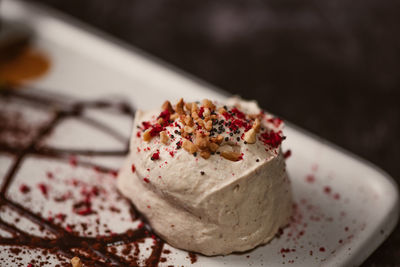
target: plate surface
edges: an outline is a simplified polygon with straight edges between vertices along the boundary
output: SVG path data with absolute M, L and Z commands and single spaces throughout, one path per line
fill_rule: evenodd
M 291 264 L 295 266 L 346 266 L 359 265 L 378 247 L 394 228 L 398 218 L 398 197 L 397 186 L 389 176 L 371 164 L 289 124 L 285 130 L 284 150 L 290 149 L 293 155 L 287 159 L 288 172 L 292 181 L 295 200 L 295 212 L 291 225 L 269 244 L 246 253 L 220 257 L 209 257 L 197 256 L 197 262 L 191 263 L 188 253 L 166 246 L 170 253 L 163 255 L 165 261 L 159 265 L 238 266 L 275 266 L 283 264 Z M 52 66 L 48 75 L 34 83 L 34 87 L 41 88 L 44 95 L 51 94 L 60 102 L 104 100 L 117 102 L 123 100 L 140 109 L 156 108 L 166 99 L 176 99 L 183 96 L 186 100 L 207 98 L 223 100 L 228 94 L 173 70 L 164 63 L 156 63 L 140 52 L 120 44 L 116 41 L 76 23 L 40 8 L 16 1 L 7 0 L 2 2 L 1 17 L 25 21 L 35 29 L 37 36 L 35 46 L 50 56 Z M 83 125 L 78 119 L 63 120 L 52 135 L 43 141 L 45 146 L 61 149 L 97 149 L 111 152 L 101 156 L 79 156 L 78 159 L 117 170 L 124 157 L 111 151 L 122 151 L 129 136 L 131 117 L 89 108 L 85 112 L 85 116 L 108 125 L 117 132 L 111 136 L 102 134 L 94 127 Z M 17 187 L 28 183 L 32 189 L 50 172 L 57 176 L 54 192 L 65 190 L 64 177 L 73 175 L 85 177 L 87 183 L 100 182 L 112 188 L 115 183 L 107 177 L 100 177 L 92 170 L 76 168 L 71 170 L 71 164 L 41 157 L 31 156 L 25 158 L 13 183 L 9 189 L 9 197 L 19 203 L 28 202 Z M 106 223 L 116 226 L 111 231 L 117 232 L 130 227 L 137 227 L 127 217 L 126 203 L 122 203 L 117 217 L 112 213 L 99 214 Z M 30 205 L 38 212 L 47 216 L 55 209 L 64 209 L 56 203 L 47 203 L 39 191 L 34 190 Z M 25 102 L 15 104 L 29 120 L 41 121 L 52 120 L 48 108 L 35 108 L 33 113 Z M 7 154 L 0 154 L 0 174 L 2 178 L 12 165 L 13 158 Z M 24 222 L 19 226 L 32 233 L 42 234 L 32 222 Z M 13 220 L 13 212 L 2 208 L 0 216 L 3 220 Z M 35 252 L 21 256 L 23 262 L 29 263 Z M 76 223 L 85 221 L 88 217 L 75 216 L 71 219 Z M 140 257 L 147 257 L 145 246 L 150 246 L 152 242 L 145 242 Z M 1 258 L 7 258 L 8 248 L 4 247 L 0 252 Z M 26 94 L 39 92 L 34 89 L 27 89 Z M 117 198 L 112 192 L 107 196 L 112 199 Z M 51 257 L 48 262 L 57 261 Z

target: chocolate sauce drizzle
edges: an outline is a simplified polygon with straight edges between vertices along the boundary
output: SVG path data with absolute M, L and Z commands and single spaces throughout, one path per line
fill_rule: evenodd
M 24 158 L 29 155 L 36 155 L 47 158 L 55 158 L 67 161 L 71 154 L 87 156 L 87 155 L 102 156 L 117 155 L 124 156 L 128 151 L 128 140 L 108 126 L 98 121 L 83 116 L 83 111 L 88 108 L 103 109 L 111 109 L 121 115 L 133 116 L 135 111 L 129 104 L 109 101 L 73 101 L 64 96 L 60 97 L 36 89 L 23 91 L 0 87 L 0 98 L 8 101 L 21 100 L 31 106 L 46 109 L 51 107 L 54 117 L 39 130 L 29 144 L 21 146 L 0 142 L 0 152 L 12 154 L 14 158 L 13 162 L 6 175 L 0 190 L 0 207 L 7 207 L 17 212 L 23 217 L 38 225 L 41 229 L 46 230 L 53 234 L 56 238 L 38 237 L 30 234 L 5 221 L 0 218 L 0 228 L 11 234 L 13 238 L 0 237 L 0 246 L 8 245 L 15 247 L 24 247 L 45 249 L 55 254 L 60 254 L 68 258 L 79 256 L 82 262 L 87 266 L 140 266 L 139 261 L 128 261 L 124 258 L 110 252 L 107 248 L 114 245 L 134 243 L 150 237 L 154 239 L 151 254 L 144 262 L 146 266 L 157 266 L 160 261 L 164 243 L 153 231 L 143 215 L 132 205 L 130 209 L 132 220 L 140 220 L 144 226 L 134 230 L 128 230 L 123 233 L 106 236 L 86 237 L 80 236 L 63 228 L 11 200 L 7 196 L 7 192 L 15 177 Z M 55 128 L 62 120 L 75 117 L 118 140 L 126 145 L 125 149 L 112 151 L 68 149 L 60 149 L 43 146 L 42 142 Z M 101 172 L 110 172 L 108 168 L 102 167 L 89 162 L 83 162 L 80 166 L 94 167 Z M 76 252 L 76 248 L 87 253 L 83 254 Z M 7 127 L 6 124 L 0 127 Z

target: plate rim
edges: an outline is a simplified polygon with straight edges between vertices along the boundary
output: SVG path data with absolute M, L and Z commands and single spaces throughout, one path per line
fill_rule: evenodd
M 89 36 L 93 41 L 110 43 L 112 48 L 138 57 L 150 64 L 151 67 L 160 67 L 166 70 L 168 74 L 172 75 L 196 84 L 205 89 L 211 90 L 219 94 L 224 97 L 231 96 L 228 92 L 205 81 L 169 63 L 146 52 L 141 49 L 127 43 L 68 15 L 37 3 L 29 3 L 18 0 L 4 0 L 2 4 L 7 8 L 12 7 L 18 12 L 26 13 L 36 17 L 43 16 L 55 20 L 76 31 Z M 367 236 L 363 241 L 351 255 L 343 258 L 341 262 L 342 267 L 352 264 L 359 265 L 369 257 L 390 235 L 396 227 L 399 219 L 399 206 L 400 202 L 399 195 L 399 186 L 392 176 L 375 164 L 340 146 L 290 122 L 285 120 L 285 124 L 294 131 L 301 135 L 310 139 L 331 150 L 339 153 L 343 156 L 361 165 L 374 173 L 374 179 L 378 179 L 379 183 L 384 185 L 388 189 L 392 191 L 389 212 L 383 217 L 377 227 L 388 231 L 382 238 L 376 238 L 379 233 L 373 233 Z

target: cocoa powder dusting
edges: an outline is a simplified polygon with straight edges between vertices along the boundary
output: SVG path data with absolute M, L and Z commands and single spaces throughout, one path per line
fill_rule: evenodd
M 12 210 L 18 214 L 18 221 L 22 218 L 27 219 L 36 225 L 38 230 L 52 235 L 37 236 L 18 228 L 17 224 L 12 224 L 0 218 L 0 229 L 10 233 L 12 237 L 0 237 L 0 246 L 13 246 L 8 255 L 10 262 L 17 266 L 26 266 L 18 263 L 23 260 L 24 249 L 38 249 L 42 251 L 40 255 L 31 260 L 28 266 L 41 266 L 54 264 L 51 258 L 55 258 L 59 262 L 56 266 L 70 266 L 69 260 L 77 255 L 85 266 L 156 266 L 161 262 L 166 262 L 166 257 L 160 257 L 165 243 L 154 233 L 146 220 L 127 199 L 119 195 L 117 200 L 125 204 L 128 218 L 133 221 L 139 220 L 142 226 L 137 229 L 131 229 L 121 233 L 115 233 L 99 218 L 92 219 L 105 207 L 94 203 L 99 202 L 103 203 L 106 199 L 104 189 L 98 184 L 84 185 L 82 181 L 72 178 L 64 182 L 77 189 L 78 195 L 71 192 L 58 193 L 55 189 L 59 173 L 48 172 L 44 174 L 45 181 L 33 185 L 27 180 L 17 184 L 18 199 L 27 199 L 39 196 L 47 201 L 72 205 L 72 215 L 81 218 L 93 218 L 84 222 L 74 223 L 70 219 L 70 215 L 61 210 L 55 210 L 48 214 L 37 213 L 19 202 L 8 194 L 27 158 L 34 156 L 45 159 L 62 161 L 73 170 L 80 168 L 92 170 L 99 175 L 108 175 L 112 180 L 114 171 L 102 166 L 94 165 L 90 162 L 80 163 L 78 158 L 82 155 L 125 155 L 128 147 L 120 151 L 56 149 L 42 145 L 43 140 L 49 137 L 56 127 L 66 118 L 74 118 L 78 119 L 86 108 L 109 109 L 120 114 L 132 117 L 135 110 L 127 104 L 123 103 L 116 104 L 110 101 L 90 101 L 83 103 L 61 104 L 47 95 L 37 94 L 34 90 L 28 91 L 22 91 L 5 88 L 0 89 L 0 100 L 7 105 L 23 99 L 26 106 L 31 105 L 52 114 L 46 122 L 40 125 L 29 125 L 30 118 L 19 112 L 0 114 L 4 119 L 0 125 L 0 153 L 11 155 L 12 163 L 4 178 L 0 191 L 0 208 Z M 138 244 L 142 242 L 147 238 L 152 238 L 151 256 L 144 260 L 139 260 L 140 249 Z M 32 64 L 35 58 L 42 69 L 42 73 L 49 67 L 45 60 L 39 61 L 39 55 L 32 51 L 26 51 L 26 55 Z M 19 82 L 21 77 L 11 70 L 5 71 L 4 66 L 0 66 L 0 79 L 7 77 Z M 14 134 L 26 138 L 22 144 L 4 136 Z M 106 209 L 111 211 L 115 214 L 123 213 L 120 208 L 112 206 Z M 20 68 L 24 58 L 19 58 L 14 64 L 16 69 Z M 111 131 L 104 126 L 96 129 L 106 134 Z M 30 75 L 21 75 L 24 78 L 40 74 L 32 71 Z M 122 253 L 118 254 L 117 245 L 123 245 Z M 191 255 L 191 260 L 195 263 L 196 256 Z M 29 65 L 24 66 L 29 70 L 35 65 Z M 86 232 L 90 227 L 94 229 Z

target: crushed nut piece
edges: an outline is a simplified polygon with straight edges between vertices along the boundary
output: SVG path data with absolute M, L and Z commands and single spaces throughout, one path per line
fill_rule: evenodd
M 204 159 L 208 159 L 211 155 L 211 153 L 210 152 L 206 150 L 207 151 L 202 151 L 200 152 L 200 156 L 204 158 Z
M 223 151 L 225 152 L 221 152 L 221 156 L 225 158 L 226 159 L 233 161 L 239 161 L 241 158 L 241 154 L 237 152 L 229 151 Z
M 207 136 L 199 131 L 196 134 L 195 145 L 201 149 L 202 150 L 204 150 L 208 148 L 208 145 L 209 141 Z
M 164 123 L 164 119 L 163 118 L 159 118 L 157 121 L 158 124 L 163 125 Z
M 185 130 L 185 128 L 181 128 L 183 129 L 180 129 L 181 136 L 185 138 L 186 136 L 187 138 L 188 134 Z
M 202 103 L 205 108 L 209 108 L 211 110 L 215 110 L 215 106 L 210 100 L 206 99 L 205 98 L 202 102 Z
M 194 124 L 193 121 L 190 115 L 186 115 L 185 119 L 184 120 L 186 125 L 190 126 L 191 128 Z
M 186 111 L 190 111 L 191 113 L 192 107 L 192 103 L 188 102 L 186 104 L 185 102 L 185 107 Z
M 181 115 L 184 114 L 184 110 L 183 109 L 184 103 L 183 98 L 181 98 L 176 105 L 176 112 Z
M 160 133 L 160 137 L 161 143 L 166 144 L 168 143 L 169 138 L 166 132 L 167 131 L 163 131 L 161 132 Z
M 222 107 L 218 109 L 218 112 L 221 114 L 223 114 L 227 112 L 225 109 L 225 108 Z
M 259 119 L 257 117 L 252 127 L 255 131 L 257 134 L 260 130 L 261 124 Z
M 208 120 L 205 126 L 206 130 L 209 131 L 212 129 L 212 121 L 210 120 Z
M 197 150 L 197 148 L 195 144 L 194 144 L 190 141 L 186 139 L 183 142 L 182 147 L 191 154 L 195 153 Z
M 170 102 L 171 101 L 165 101 L 162 106 L 162 110 L 167 110 L 172 114 L 175 112 Z
M 244 139 L 248 144 L 252 144 L 256 143 L 256 130 L 253 128 L 251 128 L 251 129 L 247 131 L 244 135 Z
M 198 125 L 204 128 L 205 128 L 204 121 L 201 119 L 197 119 L 196 121 Z
M 147 142 L 149 142 L 152 138 L 151 133 L 150 135 L 151 129 L 147 129 L 143 134 L 143 140 Z
M 81 267 L 83 266 L 81 261 L 79 257 L 74 257 L 70 260 L 71 262 L 72 267 Z
M 209 108 L 205 108 L 203 112 L 203 115 L 205 118 L 210 116 L 211 114 L 211 112 Z
M 170 116 L 170 120 L 175 121 L 179 116 L 179 114 L 177 113 L 175 113 Z
M 195 120 L 199 119 L 198 113 L 196 112 L 192 112 L 192 114 L 191 114 L 193 119 Z
M 193 102 L 191 107 L 191 111 L 192 113 L 195 112 L 197 113 L 198 111 L 198 107 L 197 103 Z
M 211 152 L 216 152 L 218 150 L 219 146 L 217 143 L 210 142 L 208 145 L 208 149 L 209 148 Z
M 218 135 L 217 137 L 212 137 L 210 140 L 215 143 L 220 144 L 223 142 L 224 138 L 222 135 Z
M 184 131 L 188 133 L 189 133 L 189 134 L 194 132 L 194 129 L 191 127 L 187 125 L 184 127 Z
M 184 125 L 186 124 L 185 119 L 186 119 L 186 115 L 180 115 L 179 117 L 181 122 L 182 122 L 183 126 Z

